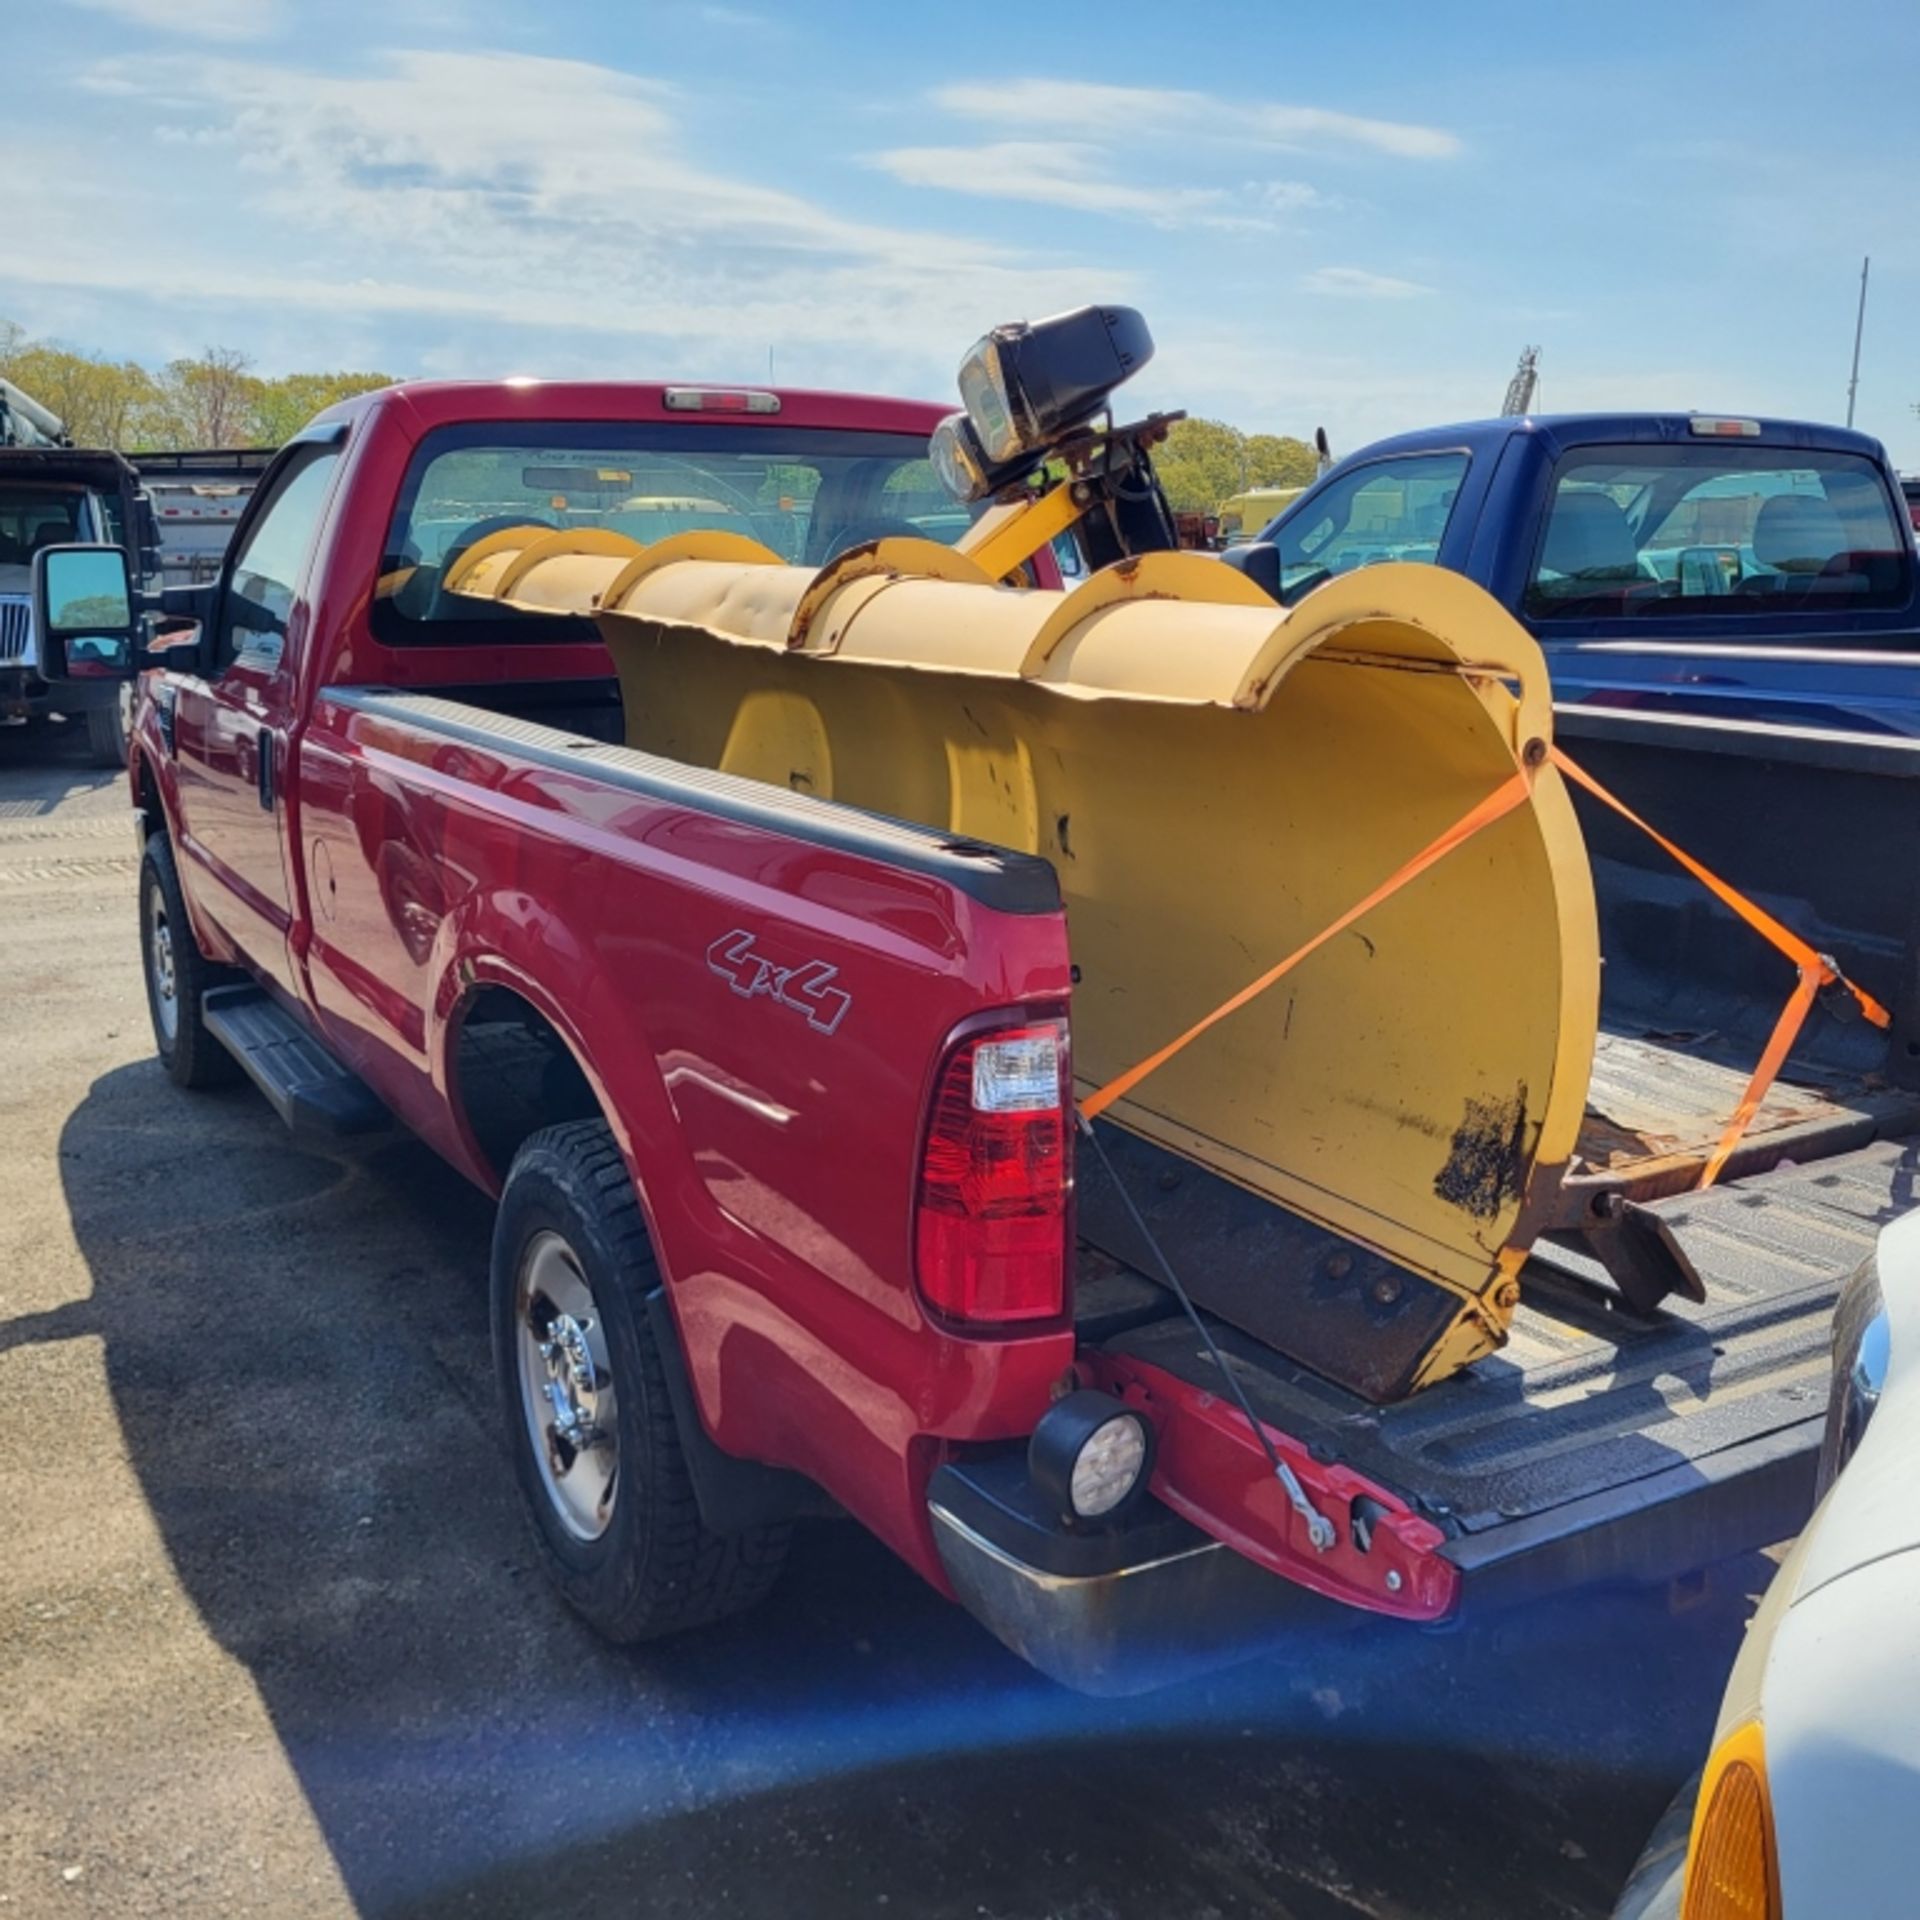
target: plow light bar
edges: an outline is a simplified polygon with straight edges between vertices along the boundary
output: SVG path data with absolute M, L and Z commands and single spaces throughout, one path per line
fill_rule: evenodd
M 1144 1417 L 1107 1393 L 1081 1389 L 1057 1401 L 1038 1422 L 1028 1446 L 1029 1476 L 1037 1493 L 1067 1522 L 1118 1521 L 1147 1487 L 1153 1455 L 1153 1430 Z
M 1034 322 L 999 326 L 975 344 L 961 362 L 958 385 L 965 412 L 948 417 L 936 432 L 932 457 L 943 483 L 961 499 L 977 499 L 1031 470 L 1062 437 L 1100 412 L 1114 390 L 1153 357 L 1153 341 L 1143 317 L 1132 308 L 1089 306 Z

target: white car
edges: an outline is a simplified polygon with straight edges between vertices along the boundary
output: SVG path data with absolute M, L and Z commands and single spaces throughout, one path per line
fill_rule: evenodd
M 1833 1393 L 1821 1466 L 1823 1499 L 1759 1607 L 1726 1689 L 1712 1750 L 1696 1793 L 1675 1802 L 1616 1908 L 1615 1920 L 1908 1920 L 1920 1914 L 1920 1440 L 1920 1210 L 1882 1229 L 1875 1256 L 1845 1283 L 1835 1321 Z

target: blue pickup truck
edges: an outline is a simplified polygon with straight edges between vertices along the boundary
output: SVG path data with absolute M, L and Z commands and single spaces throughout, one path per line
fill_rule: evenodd
M 1839 1196 L 1872 1194 L 1865 1217 L 1883 1221 L 1920 1198 L 1920 723 L 1920 559 L 1901 486 L 1877 441 L 1832 427 L 1697 414 L 1507 418 L 1404 435 L 1351 455 L 1224 560 L 1290 604 L 1336 573 L 1391 560 L 1443 565 L 1481 584 L 1521 619 L 1546 650 L 1554 677 L 1556 746 L 1654 825 L 1775 915 L 1893 1010 L 1884 1030 L 1829 995 L 1799 1032 L 1772 1102 L 1778 1121 L 1729 1171 L 1724 1218 L 1710 1224 L 1685 1142 L 1722 1124 L 1795 982 L 1795 970 L 1645 836 L 1580 790 L 1574 796 L 1593 864 L 1602 933 L 1604 1040 L 1591 1096 L 1597 1127 L 1577 1173 L 1602 1173 L 1608 1127 L 1641 1149 L 1672 1152 L 1673 1186 L 1651 1204 L 1661 1232 L 1726 1258 L 1712 1289 L 1729 1300 L 1782 1260 L 1811 1280 L 1809 1259 Z M 1803 1169 L 1809 1214 L 1790 1229 L 1759 1219 L 1756 1176 L 1786 1162 Z
M 1333 575 L 1385 560 L 1436 563 L 1474 579 L 1514 612 L 1544 645 L 1562 703 L 1920 739 L 1920 573 L 1903 489 L 1878 441 L 1833 426 L 1720 416 L 1644 414 L 1509 418 L 1429 429 L 1373 444 L 1342 462 L 1281 513 L 1257 539 L 1227 556 L 1290 604 Z

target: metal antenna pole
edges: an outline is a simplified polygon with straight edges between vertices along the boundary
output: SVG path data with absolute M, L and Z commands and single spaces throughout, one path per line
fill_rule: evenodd
M 1852 361 L 1852 369 L 1849 383 L 1846 425 L 1851 429 L 1854 423 L 1855 404 L 1870 264 L 1870 256 L 1864 257 Z

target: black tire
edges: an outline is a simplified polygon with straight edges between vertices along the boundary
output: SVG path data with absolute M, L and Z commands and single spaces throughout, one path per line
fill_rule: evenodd
M 723 1535 L 707 1530 L 699 1515 L 646 1302 L 660 1275 L 624 1161 L 605 1123 L 592 1119 L 550 1127 L 528 1137 L 513 1160 L 496 1218 L 491 1271 L 493 1341 L 501 1407 L 517 1478 L 546 1570 L 566 1600 L 607 1639 L 624 1643 L 667 1637 L 746 1611 L 771 1591 L 784 1563 L 792 1529 L 782 1524 Z M 615 1399 L 613 1489 L 598 1537 L 583 1538 L 564 1516 L 562 1496 L 548 1485 L 557 1460 L 576 1458 L 565 1446 L 537 1450 L 523 1380 L 522 1275 L 556 1234 L 592 1295 Z
M 85 715 L 91 765 L 101 768 L 125 769 L 128 759 L 128 740 L 125 723 L 124 703 L 121 690 L 117 688 L 111 705 L 90 708 Z
M 157 1052 L 171 1079 L 182 1088 L 201 1089 L 230 1084 L 240 1078 L 238 1063 L 205 1026 L 200 1002 L 205 990 L 240 978 L 235 972 L 206 960 L 194 939 L 169 841 L 163 832 L 149 836 L 140 868 L 139 909 L 142 969 Z M 170 1031 L 161 980 L 171 973 L 173 1018 Z M 159 952 L 162 926 L 171 961 L 170 969 L 161 963 Z

